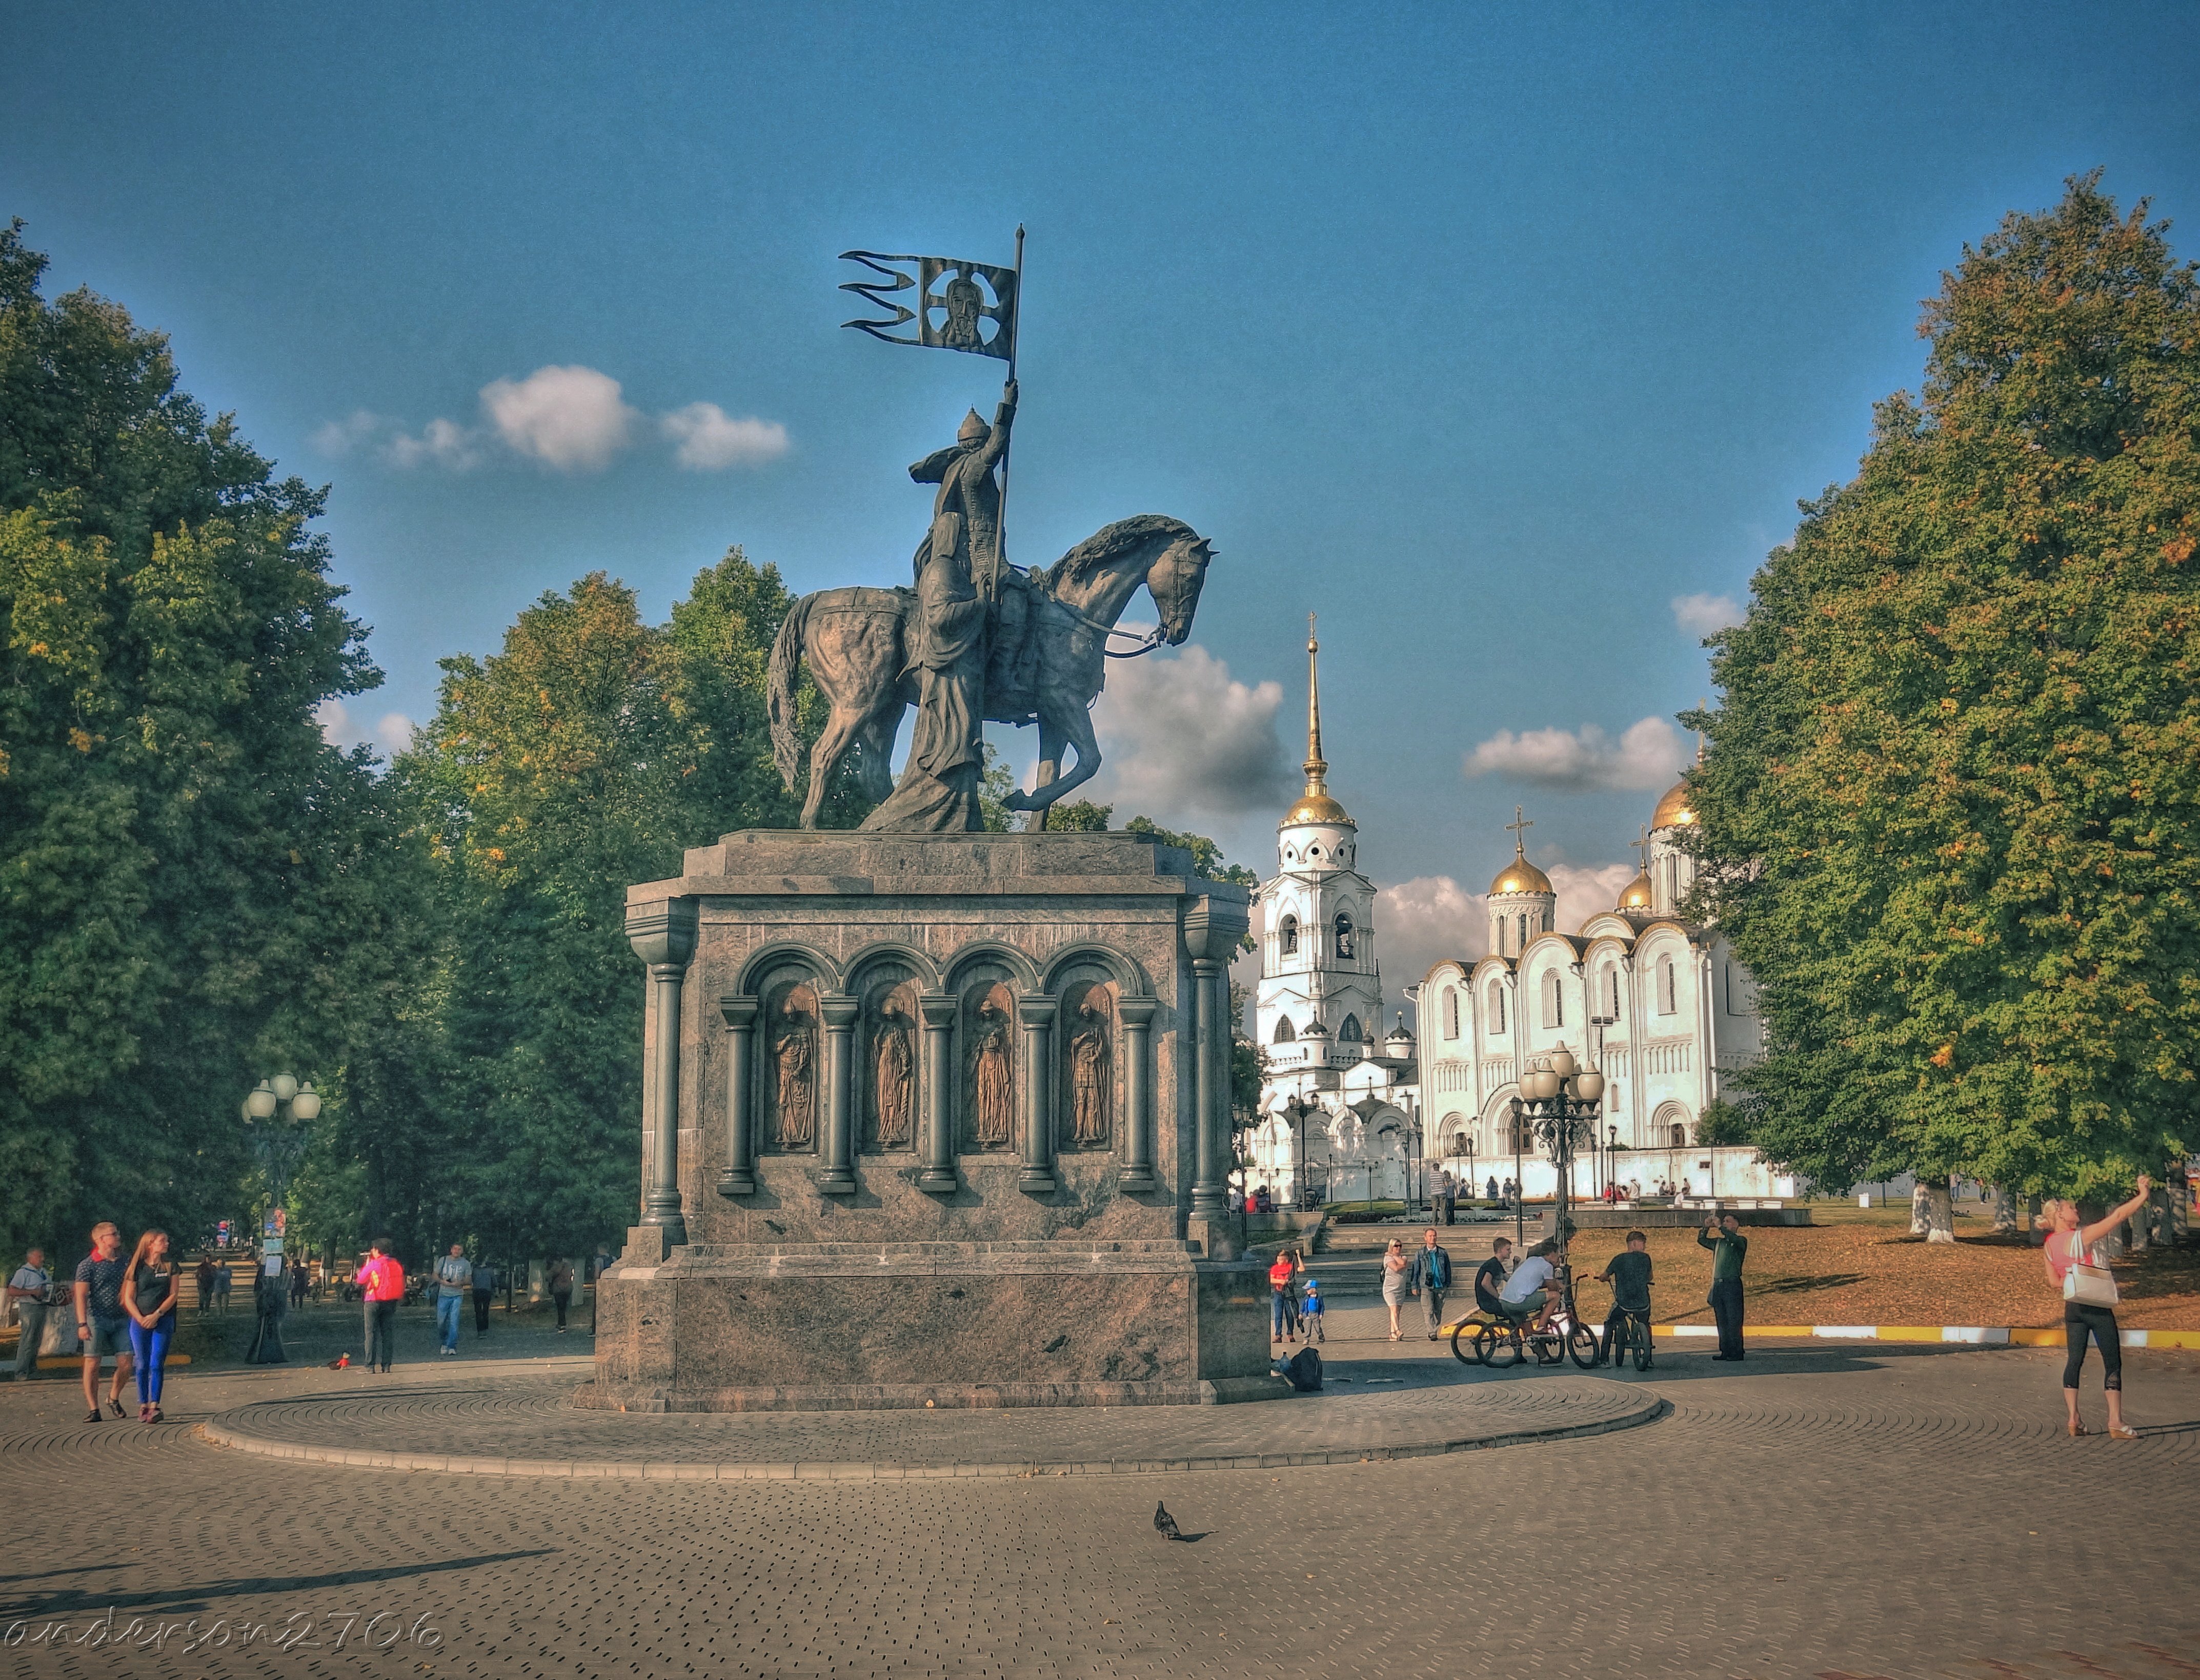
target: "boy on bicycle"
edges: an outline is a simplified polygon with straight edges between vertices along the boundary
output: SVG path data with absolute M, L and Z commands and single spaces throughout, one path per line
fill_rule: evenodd
M 1653 1263 L 1647 1252 L 1646 1233 L 1635 1229 L 1627 1234 L 1625 1251 L 1612 1257 L 1603 1272 L 1596 1274 L 1597 1280 L 1612 1285 L 1613 1303 L 1606 1319 L 1598 1355 L 1598 1364 L 1609 1357 L 1615 1365 L 1618 1363 L 1617 1332 L 1630 1316 L 1638 1319 L 1642 1332 L 1648 1332 Z
M 1481 1265 L 1473 1279 L 1473 1290 L 1477 1308 L 1495 1320 L 1501 1314 L 1500 1295 L 1509 1274 L 1509 1264 L 1512 1244 L 1510 1238 L 1501 1236 L 1493 1242 L 1491 1257 Z

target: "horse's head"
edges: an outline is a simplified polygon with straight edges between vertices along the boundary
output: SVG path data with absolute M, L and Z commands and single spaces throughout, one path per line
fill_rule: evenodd
M 1152 561 L 1144 581 L 1158 610 L 1165 641 L 1170 646 L 1180 646 L 1189 636 L 1212 552 L 1208 540 L 1186 529 L 1185 535 L 1168 543 Z

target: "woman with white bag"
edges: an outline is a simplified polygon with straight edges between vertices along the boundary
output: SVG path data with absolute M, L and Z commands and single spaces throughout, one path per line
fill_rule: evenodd
M 2141 1174 L 2133 1197 L 2097 1222 L 2083 1226 L 2074 1202 L 2051 1199 L 2042 1205 L 2050 1226 L 2043 1253 L 2048 1275 L 2063 1295 L 2067 1354 L 2063 1380 L 2069 1436 L 2080 1437 L 2087 1433 L 2079 1414 L 2080 1381 L 2089 1337 L 2099 1346 L 2103 1360 L 2110 1438 L 2136 1440 L 2136 1431 L 2125 1425 L 2121 1412 L 2121 1368 L 2120 1333 L 2113 1308 L 2119 1299 L 2113 1277 L 2094 1245 L 2145 1204 L 2151 1188 L 2150 1178 Z

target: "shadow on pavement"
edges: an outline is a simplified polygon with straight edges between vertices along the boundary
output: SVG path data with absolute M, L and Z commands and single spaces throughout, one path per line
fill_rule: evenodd
M 184 1613 L 208 1607 L 211 1601 L 285 1590 L 294 1591 L 397 1581 L 553 1554 L 554 1548 L 535 1548 L 418 1564 L 345 1570 L 310 1575 L 243 1578 L 186 1588 L 115 1595 L 93 1595 L 73 1588 L 43 1595 L 29 1594 L 0 1599 L 0 1619 L 36 1619 L 73 1613 L 138 1610 L 157 1607 L 165 1613 Z

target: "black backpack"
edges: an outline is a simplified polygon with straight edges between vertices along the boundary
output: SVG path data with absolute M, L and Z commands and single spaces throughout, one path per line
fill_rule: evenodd
M 1304 1348 L 1285 1364 L 1284 1373 L 1296 1392 L 1320 1392 L 1323 1388 L 1323 1374 L 1321 1356 L 1313 1348 Z

